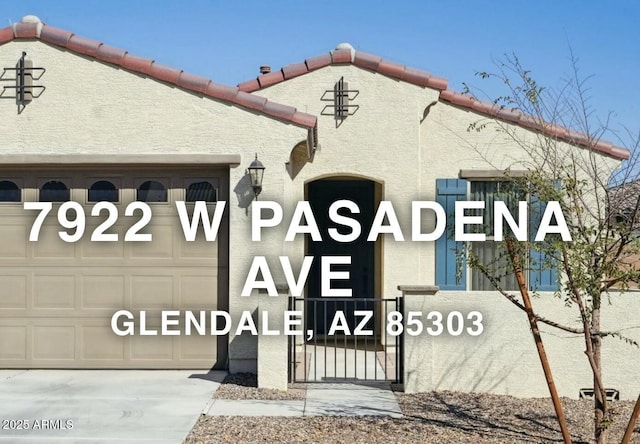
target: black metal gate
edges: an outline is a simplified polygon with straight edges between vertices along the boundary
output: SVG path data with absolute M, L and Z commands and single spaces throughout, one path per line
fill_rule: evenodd
M 394 335 L 394 331 L 387 331 L 388 317 L 391 312 L 403 312 L 402 297 L 391 299 L 357 298 L 315 298 L 291 297 L 289 301 L 289 310 L 302 312 L 302 323 L 295 328 L 299 334 L 289 336 L 289 382 L 330 382 L 359 380 L 364 381 L 388 381 L 402 384 L 403 366 L 403 346 L 402 335 Z

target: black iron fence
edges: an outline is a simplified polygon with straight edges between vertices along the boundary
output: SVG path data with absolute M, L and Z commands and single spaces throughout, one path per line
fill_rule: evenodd
M 388 381 L 402 383 L 403 345 L 402 336 L 387 330 L 389 316 L 394 317 L 394 312 L 403 312 L 402 298 L 387 299 L 365 298 L 313 298 L 291 297 L 289 301 L 289 310 L 302 312 L 302 322 L 294 327 L 299 334 L 289 336 L 289 382 L 330 382 L 360 380 L 365 381 Z

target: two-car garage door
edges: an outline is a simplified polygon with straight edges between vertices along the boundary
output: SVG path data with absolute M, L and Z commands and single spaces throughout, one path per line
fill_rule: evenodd
M 205 200 L 212 212 L 218 195 L 225 196 L 228 171 L 180 167 L 172 168 L 78 168 L 52 169 L 32 168 L 0 171 L 0 368 L 212 368 L 224 356 L 224 339 L 213 336 L 139 336 L 118 336 L 111 329 L 111 316 L 119 310 L 127 310 L 136 315 L 143 309 L 151 321 L 150 329 L 155 328 L 161 310 L 209 310 L 224 309 L 224 272 L 219 277 L 219 270 L 226 270 L 226 219 L 217 242 L 205 242 L 201 229 L 195 242 L 186 242 L 174 202 Z M 144 218 L 140 209 L 127 216 L 127 206 L 137 201 L 144 201 L 152 211 L 151 220 L 137 234 L 152 234 L 152 241 L 125 240 L 134 225 Z M 39 210 L 24 210 L 24 202 L 47 202 L 51 202 L 51 210 L 44 220 L 37 241 L 28 240 Z M 79 203 L 82 210 L 69 209 L 59 216 L 59 209 L 67 200 Z M 104 223 L 106 238 L 93 237 L 98 226 Z M 77 231 L 78 217 L 85 220 L 84 234 L 78 236 Z M 101 201 L 109 207 L 92 216 L 96 204 Z M 64 242 L 59 234 L 62 230 L 75 240 Z

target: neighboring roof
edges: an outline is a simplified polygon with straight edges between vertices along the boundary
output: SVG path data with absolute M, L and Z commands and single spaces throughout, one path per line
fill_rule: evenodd
M 378 56 L 355 50 L 349 43 L 341 43 L 332 52 L 307 59 L 303 62 L 288 65 L 276 71 L 261 75 L 256 78 L 239 84 L 240 91 L 253 92 L 288 80 L 327 66 L 349 64 L 402 81 L 422 87 L 427 87 L 439 90 L 439 100 L 489 116 L 498 118 L 520 126 L 538 131 L 548 136 L 580 146 L 589 148 L 620 160 L 629 159 L 631 154 L 627 149 L 602 140 L 595 141 L 586 134 L 568 129 L 558 125 L 547 123 L 518 111 L 508 109 L 487 101 L 481 101 L 470 95 L 447 89 L 448 82 L 445 78 L 434 76 L 428 72 L 385 60 Z
M 298 111 L 293 107 L 273 102 L 262 97 L 244 92 L 235 87 L 216 83 L 207 78 L 187 73 L 179 69 L 159 64 L 151 59 L 136 56 L 123 49 L 112 47 L 97 41 L 79 36 L 71 32 L 55 28 L 42 23 L 37 16 L 25 16 L 20 23 L 16 23 L 9 27 L 0 29 L 0 45 L 15 40 L 25 40 L 36 39 L 49 44 L 64 48 L 72 52 L 123 68 L 130 71 L 142 74 L 150 78 L 174 85 L 186 90 L 198 93 L 218 100 L 249 109 L 273 118 L 307 128 L 315 135 L 317 120 L 316 116 Z

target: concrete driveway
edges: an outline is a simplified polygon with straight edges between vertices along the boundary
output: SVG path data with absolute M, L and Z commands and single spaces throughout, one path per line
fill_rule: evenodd
M 85 443 L 126 442 L 181 443 L 196 421 L 224 377 L 226 372 L 187 371 L 86 370 L 0 370 L 0 442 Z

